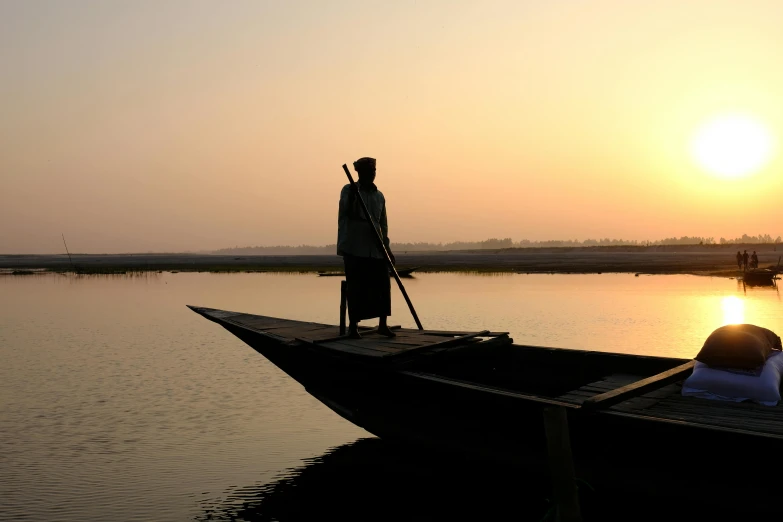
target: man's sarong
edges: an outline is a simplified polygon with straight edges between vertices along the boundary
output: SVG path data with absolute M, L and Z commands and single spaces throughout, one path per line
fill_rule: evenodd
M 351 322 L 391 315 L 390 278 L 386 260 L 366 257 L 348 256 L 343 256 L 347 283 L 347 298 L 348 312 Z

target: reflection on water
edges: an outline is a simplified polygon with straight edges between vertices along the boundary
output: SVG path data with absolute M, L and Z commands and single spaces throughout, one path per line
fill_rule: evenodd
M 555 520 L 552 500 L 553 495 L 547 478 L 527 473 L 524 468 L 428 454 L 409 447 L 399 446 L 377 439 L 366 438 L 331 449 L 321 456 L 305 460 L 303 464 L 285 470 L 270 481 L 261 480 L 250 485 L 229 488 L 220 495 L 201 499 L 201 512 L 193 518 L 199 522 L 215 521 L 284 522 L 327 520 L 364 522 L 369 521 L 502 521 L 539 522 Z M 693 520 L 744 520 L 743 513 L 729 513 L 724 509 L 719 512 L 702 502 L 687 503 L 681 498 L 656 497 L 654 502 L 642 492 L 619 494 L 597 488 L 576 476 L 581 513 L 585 521 L 630 521 Z
M 751 291 L 758 290 L 768 290 L 775 291 L 779 296 L 779 291 L 777 282 L 778 280 L 776 277 L 768 281 L 764 280 L 758 281 L 746 281 L 743 279 L 737 279 L 738 289 L 741 285 L 744 294 L 750 289 Z
M 274 480 L 227 490 L 221 497 L 202 500 L 203 513 L 196 520 L 244 521 L 345 520 L 358 521 L 451 520 L 540 520 L 549 508 L 549 489 L 545 481 L 526 479 L 522 470 L 465 460 L 451 460 L 418 452 L 408 447 L 397 446 L 377 439 L 362 439 L 336 448 L 318 457 L 306 460 L 304 465 L 288 469 Z
M 359 519 L 361 510 L 375 510 L 367 520 L 384 516 L 406 520 L 423 513 L 471 514 L 475 520 L 488 519 L 518 501 L 520 513 L 535 513 L 537 521 L 546 509 L 545 494 L 504 470 L 433 461 L 369 442 L 351 443 L 368 434 L 334 414 L 278 369 L 226 331 L 186 309 L 187 304 L 336 324 L 339 314 L 339 278 L 302 274 L 133 273 L 107 276 L 36 275 L 0 276 L 0 519 L 45 521 L 132 520 L 178 521 L 195 517 L 222 516 L 240 507 L 257 520 L 272 520 L 266 513 L 278 513 L 281 520 L 294 509 L 335 514 L 348 505 L 358 507 L 335 518 Z M 715 327 L 742 320 L 783 333 L 783 305 L 775 288 L 747 288 L 727 279 L 688 276 L 578 275 L 500 275 L 485 277 L 456 274 L 420 274 L 404 283 L 427 329 L 510 331 L 517 343 L 685 357 L 692 357 Z M 394 289 L 392 323 L 414 326 L 404 301 Z M 339 448 L 317 459 L 330 447 Z

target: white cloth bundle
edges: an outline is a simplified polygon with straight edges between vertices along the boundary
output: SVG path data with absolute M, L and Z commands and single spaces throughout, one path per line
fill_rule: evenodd
M 775 406 L 781 400 L 780 389 L 781 374 L 783 373 L 783 352 L 776 351 L 766 361 L 759 376 L 747 375 L 709 367 L 705 364 L 697 361 L 691 376 L 687 378 L 683 384 L 682 395 L 711 399 L 738 402 L 749 400 L 768 406 Z

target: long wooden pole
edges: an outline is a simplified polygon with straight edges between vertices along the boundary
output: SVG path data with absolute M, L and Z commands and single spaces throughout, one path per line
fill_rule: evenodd
M 361 203 L 365 217 L 368 223 L 374 230 L 378 246 L 384 254 L 389 268 L 393 275 L 414 319 L 419 330 L 424 329 L 419 319 L 412 303 L 402 283 L 383 240 L 374 219 L 370 213 L 366 204 L 361 195 L 357 185 L 354 181 L 350 172 L 346 164 L 343 164 L 343 168 L 349 180 L 353 191 Z

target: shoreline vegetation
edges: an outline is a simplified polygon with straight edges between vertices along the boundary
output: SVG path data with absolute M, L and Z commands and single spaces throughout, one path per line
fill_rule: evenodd
M 524 239 L 515 242 L 510 238 L 492 238 L 481 241 L 460 241 L 445 243 L 415 242 L 392 242 L 391 247 L 394 252 L 438 252 L 477 250 L 491 250 L 574 247 L 614 247 L 621 246 L 644 247 L 675 246 L 705 246 L 780 244 L 783 240 L 779 235 L 775 238 L 768 234 L 761 234 L 754 236 L 744 235 L 733 239 L 693 236 L 672 237 L 654 241 L 627 240 L 610 238 L 578 240 L 546 240 L 536 241 Z M 309 245 L 287 246 L 256 246 L 225 248 L 205 253 L 224 255 L 328 255 L 336 252 L 336 244 L 317 246 Z
M 416 273 L 451 272 L 476 273 L 580 274 L 595 273 L 688 274 L 718 277 L 736 277 L 741 274 L 735 259 L 737 250 L 756 251 L 759 257 L 759 268 L 776 268 L 783 253 L 783 245 L 777 243 L 678 245 L 633 245 L 481 249 L 440 251 L 417 251 L 395 250 L 398 268 L 418 267 Z M 250 272 L 307 273 L 343 271 L 342 259 L 336 255 L 236 255 L 174 253 L 146 254 L 71 254 L 70 258 L 66 255 L 0 255 L 0 274 L 21 276 L 45 273 L 108 274 L 154 272 L 200 272 L 223 273 Z

